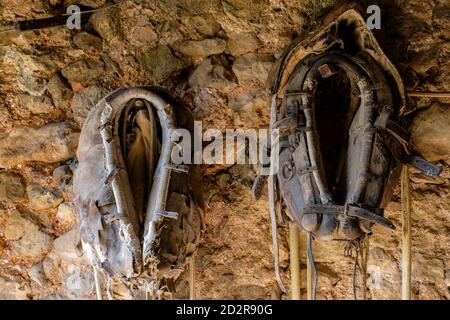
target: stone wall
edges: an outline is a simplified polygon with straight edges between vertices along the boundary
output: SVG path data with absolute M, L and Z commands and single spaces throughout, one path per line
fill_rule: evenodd
M 203 128 L 265 128 L 268 122 L 267 94 L 264 83 L 273 62 L 300 32 L 314 25 L 338 0 L 194 0 L 142 1 L 134 0 L 95 14 L 81 31 L 59 28 L 0 36 L 0 299 L 90 299 L 95 297 L 91 271 L 80 248 L 71 182 L 79 131 L 90 109 L 109 91 L 123 85 L 163 85 L 189 105 L 197 119 L 203 121 Z M 209 166 L 205 178 L 208 206 L 206 225 L 197 259 L 198 298 L 253 299 L 281 298 L 274 286 L 272 248 L 266 197 L 257 202 L 251 201 L 250 186 L 255 176 L 250 166 Z M 433 161 L 438 161 L 445 168 L 443 177 L 432 179 L 413 172 L 413 290 L 415 299 L 448 299 L 450 282 L 450 219 L 449 181 L 450 119 L 449 99 L 413 99 L 409 103 L 413 140 L 420 150 Z M 383 27 L 379 35 L 382 46 L 401 72 L 408 89 L 449 91 L 450 55 L 449 0 L 361 1 L 366 5 L 378 2 L 382 8 Z M 371 243 L 368 286 L 373 299 L 396 299 L 400 297 L 400 231 L 388 231 L 375 228 Z M 318 298 L 352 298 L 351 287 L 352 260 L 344 257 L 341 243 L 315 242 L 315 251 L 320 275 Z M 0 0 L 1 23 L 53 15 L 66 4 L 79 3 L 91 6 L 103 5 L 106 0 L 82 0 L 78 1 Z M 280 234 L 283 277 L 288 283 L 289 267 L 286 229 Z M 400 205 L 397 194 L 387 209 L 387 217 L 400 226 Z M 180 291 L 186 290 L 184 275 L 178 286 Z

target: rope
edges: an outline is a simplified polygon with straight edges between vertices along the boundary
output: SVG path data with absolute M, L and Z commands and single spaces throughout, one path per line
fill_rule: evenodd
M 269 207 L 271 222 L 271 228 L 273 247 L 273 251 L 275 267 L 275 273 L 276 279 L 281 290 L 284 294 L 287 291 L 283 283 L 281 276 L 279 264 L 279 251 L 278 242 L 277 223 L 276 218 L 275 203 L 274 176 L 270 175 L 268 179 L 269 199 Z
M 287 291 L 283 283 L 280 271 L 279 262 L 279 250 L 278 241 L 277 226 L 275 204 L 275 180 L 276 182 L 275 173 L 275 154 L 274 150 L 278 150 L 272 146 L 274 146 L 279 143 L 279 137 L 276 133 L 276 131 L 272 130 L 273 124 L 276 119 L 276 95 L 272 95 L 270 121 L 270 143 L 272 147 L 271 149 L 270 162 L 270 170 L 268 178 L 268 188 L 269 206 L 269 210 L 271 222 L 271 231 L 273 246 L 273 251 L 275 272 L 276 280 L 282 292 L 286 293 Z
M 353 296 L 354 300 L 359 300 L 357 299 L 356 286 L 356 275 L 358 267 L 359 251 L 357 245 L 355 245 L 356 249 L 356 253 L 354 261 L 354 265 L 352 279 L 352 286 Z
M 360 270 L 362 277 L 362 300 L 367 300 L 367 265 L 369 250 L 369 236 L 366 236 L 366 239 L 354 241 L 349 243 L 350 247 L 354 246 L 356 250 L 352 279 L 352 288 L 354 300 L 358 300 L 356 286 L 357 271 Z M 350 251 L 346 250 L 351 256 L 351 248 Z
M 108 276 L 107 278 L 106 291 L 107 295 L 109 300 L 114 300 L 113 294 L 112 291 L 112 281 L 111 277 Z
M 366 300 L 367 300 L 367 267 L 368 263 L 369 251 L 370 239 L 368 235 L 363 241 L 364 247 L 362 263 L 363 281 L 363 289 L 364 287 L 363 294 L 363 299 Z
M 90 244 L 85 244 L 87 243 L 82 242 L 83 246 L 83 248 L 86 252 L 89 262 L 93 269 L 94 282 L 97 300 L 103 300 L 101 286 L 99 276 L 99 267 L 100 263 L 97 258 L 93 251 L 94 250 Z

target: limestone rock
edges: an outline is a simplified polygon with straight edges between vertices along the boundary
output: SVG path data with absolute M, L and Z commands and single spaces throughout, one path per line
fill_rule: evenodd
M 0 300 L 29 300 L 27 293 L 26 286 L 20 284 L 20 283 L 13 281 L 9 281 L 5 279 L 2 277 L 0 277 Z
M 211 59 L 205 59 L 194 71 L 189 78 L 189 83 L 191 87 L 208 87 L 213 88 L 224 91 L 228 91 L 236 87 L 236 83 L 230 80 L 232 75 L 222 64 L 218 63 L 213 63 Z
M 448 31 L 450 26 L 450 4 L 446 1 L 438 1 L 438 2 L 431 12 L 433 13 L 434 23 L 436 27 Z M 445 34 L 447 35 L 447 39 L 449 39 L 448 32 Z
M 23 52 L 15 46 L 9 46 L 5 48 L 3 59 L 4 64 L 13 66 L 17 73 L 17 84 L 21 90 L 32 95 L 40 96 L 44 93 L 47 82 L 46 74 L 48 71 L 48 67 L 44 64 L 40 62 L 32 56 Z
M 29 269 L 28 274 L 31 280 L 37 283 L 39 286 L 44 287 L 45 287 L 47 282 L 44 275 L 42 263 L 37 263 Z
M 72 91 L 59 74 L 55 74 L 49 81 L 47 85 L 47 89 L 52 98 L 53 102 L 56 107 L 62 108 L 66 109 L 69 105 L 69 102 L 73 95 Z
M 4 63 L 14 66 L 17 72 L 20 72 L 24 70 L 29 70 L 33 72 L 41 73 L 45 73 L 47 67 L 32 55 L 26 53 L 19 48 L 15 46 L 7 46 L 5 49 L 3 60 Z
M 35 73 L 25 70 L 17 76 L 17 83 L 19 88 L 23 91 L 33 95 L 39 96 L 43 94 L 45 90 L 47 83 L 47 79 Z
M 228 41 L 228 47 L 230 51 L 233 56 L 237 56 L 254 51 L 260 46 L 260 42 L 256 35 L 252 33 L 238 33 L 231 36 Z
M 34 96 L 26 94 L 19 94 L 19 102 L 22 108 L 29 110 L 30 113 L 35 114 L 47 114 L 51 112 L 54 108 L 52 101 L 49 96 L 45 95 L 41 96 Z
M 221 39 L 204 39 L 206 40 L 194 41 L 187 41 L 182 44 L 179 49 L 180 52 L 195 59 L 207 57 L 211 55 L 220 54 L 225 50 L 226 46 L 226 42 Z
M 215 180 L 214 178 L 215 181 L 221 189 L 225 189 L 230 180 L 231 177 L 229 173 L 219 173 L 214 176 Z
M 225 299 L 243 299 L 247 299 L 256 300 L 266 296 L 266 290 L 264 286 L 256 284 L 238 284 L 231 288 L 229 293 L 228 294 Z
M 66 28 L 50 28 L 46 30 L 48 31 L 46 39 L 50 40 L 45 44 L 49 46 L 59 47 L 70 48 L 72 45 L 72 32 L 70 29 Z M 42 38 L 39 34 L 36 34 L 37 38 L 37 40 Z M 54 63 L 59 63 L 56 61 L 54 61 Z
M 35 210 L 43 210 L 47 209 L 56 208 L 64 199 L 60 196 L 56 195 L 51 191 L 44 188 L 36 183 L 33 183 L 27 186 L 27 193 L 30 205 L 31 208 Z
M 54 169 L 54 170 L 52 174 L 54 177 L 69 178 L 69 180 L 72 175 L 72 172 L 69 165 L 63 165 Z
M 43 137 L 35 134 L 46 123 L 64 118 L 82 125 L 89 110 L 106 92 L 100 94 L 102 87 L 110 89 L 123 85 L 163 84 L 188 103 L 197 118 L 208 128 L 267 128 L 269 97 L 262 87 L 266 77 L 251 68 L 263 58 L 280 57 L 293 38 L 320 22 L 323 16 L 339 0 L 291 0 L 285 1 L 251 0 L 169 0 L 165 1 L 134 1 L 95 13 L 90 23 L 75 32 L 64 27 L 0 37 L 0 163 L 6 160 L 18 170 L 0 169 L 0 299 L 66 299 L 95 298 L 92 271 L 80 246 L 76 217 L 69 202 L 72 176 L 66 161 L 48 164 L 31 160 L 54 162 L 54 141 L 66 140 L 57 145 L 59 151 L 69 143 L 60 131 L 47 131 Z M 250 165 L 208 166 L 205 178 L 209 208 L 205 218 L 207 236 L 197 250 L 198 298 L 216 299 L 233 298 L 267 298 L 274 283 L 269 218 L 267 214 L 267 194 L 259 201 L 251 201 L 250 187 L 255 171 Z M 382 44 L 400 72 L 409 90 L 449 91 L 450 70 L 450 2 L 446 0 L 408 0 L 392 6 L 384 0 L 383 17 Z M 414 299 L 450 299 L 449 230 L 449 169 L 445 168 L 440 178 L 426 180 L 413 172 L 413 287 Z M 401 233 L 375 227 L 371 237 L 368 275 L 369 299 L 400 299 L 401 275 Z M 343 243 L 314 241 L 314 252 L 319 274 L 318 299 L 351 299 L 353 259 L 343 257 Z M 418 117 L 413 125 L 413 137 L 420 150 L 443 162 L 449 160 L 445 99 L 414 99 Z M 16 5 L 0 5 L 1 21 L 49 16 L 56 9 L 72 4 L 84 4 L 96 8 L 107 0 L 50 0 L 52 7 L 45 1 L 10 0 L 1 2 Z M 37 219 L 34 224 L 59 236 L 40 255 L 20 256 L 16 250 L 27 233 L 35 234 L 36 226 L 21 233 L 11 225 L 16 223 L 10 212 L 15 205 L 20 209 L 24 219 Z M 102 60 L 106 67 L 99 77 L 86 82 L 68 81 L 59 73 L 68 63 L 89 58 Z M 29 208 L 25 181 L 29 184 L 38 183 L 56 195 L 64 194 L 65 201 L 54 208 L 35 212 Z M 180 43 L 208 39 L 226 39 L 227 47 L 222 53 L 209 56 L 186 56 L 179 51 Z M 287 229 L 281 225 L 278 229 L 282 262 L 282 277 L 289 286 L 289 270 L 287 266 Z M 188 296 L 188 272 L 183 272 L 174 284 L 174 299 Z M 38 117 L 27 117 L 30 112 L 17 108 L 21 93 L 37 103 Z M 390 203 L 385 215 L 400 227 L 401 207 L 399 202 Z M 305 234 L 301 234 L 302 283 L 305 279 Z M 47 104 L 49 96 L 54 106 L 50 113 L 44 113 L 39 98 Z M 20 192 L 17 200 L 7 193 L 16 182 Z M 437 101 L 436 114 L 427 115 L 425 108 Z M 19 125 L 27 129 L 5 141 Z M 116 284 L 112 289 L 119 296 L 131 298 L 124 289 L 120 295 Z M 17 176 L 4 180 L 3 172 Z M 242 59 L 252 55 L 257 57 L 253 62 Z M 323 272 L 325 266 L 333 269 L 331 273 Z M 279 292 L 277 299 L 289 298 Z M 98 90 L 88 88 L 93 84 L 99 85 Z M 157 55 L 160 47 L 167 51 Z M 33 236 L 33 242 L 43 242 Z M 303 282 L 302 295 L 306 293 Z
M 104 73 L 105 69 L 105 64 L 101 61 L 93 60 L 89 59 L 87 60 L 83 60 L 77 61 L 67 66 L 61 71 L 63 76 L 67 79 L 73 81 L 79 82 L 83 82 L 91 80 L 97 78 Z
M 220 0 L 168 0 L 164 2 L 165 9 L 172 14 L 177 14 L 180 12 L 180 8 L 191 14 L 199 15 L 203 15 L 214 10 L 220 6 Z
M 93 279 L 92 268 L 88 263 L 86 258 L 78 248 L 80 241 L 79 228 L 75 228 L 55 239 L 52 249 L 44 260 L 43 265 L 43 270 L 46 277 L 51 282 L 58 285 L 62 284 L 60 291 L 63 296 L 71 299 L 88 298 L 94 294 L 94 283 Z
M 0 107 L 0 139 L 2 138 L 12 129 L 13 125 L 11 119 L 11 114 L 8 109 L 4 107 Z
M 306 24 L 308 20 L 308 17 L 302 12 L 297 8 L 295 6 L 294 8 L 290 8 L 290 9 L 288 12 L 290 18 L 296 27 L 297 31 L 298 30 Z
M 38 161 L 47 163 L 51 163 L 63 161 L 70 159 L 75 155 L 79 137 L 79 133 L 67 122 L 62 122 L 58 123 L 52 123 L 39 128 L 21 126 L 17 126 L 12 129 L 6 137 L 0 139 L 0 167 L 4 168 L 31 161 Z
M 164 45 L 160 45 L 150 50 L 144 50 L 141 54 L 138 59 L 142 67 L 147 74 L 152 78 L 156 80 L 162 80 L 168 77 L 173 73 L 182 69 L 183 65 L 181 61 L 175 56 L 173 54 L 169 47 Z
M 256 177 L 253 168 L 253 166 L 249 164 L 238 164 L 240 165 L 235 165 L 230 168 L 230 173 L 233 179 L 240 180 L 238 181 L 243 181 L 249 184 L 252 184 Z M 288 266 L 289 254 L 283 246 L 280 246 L 280 265 L 283 266 Z M 248 163 L 248 158 L 246 160 Z
M 71 170 L 69 165 L 66 165 L 58 167 L 54 170 L 52 175 L 57 178 L 58 178 L 59 182 L 59 189 L 61 193 L 71 193 L 72 191 L 72 174 L 73 176 L 72 170 Z
M 66 272 L 63 277 L 63 283 L 65 291 L 67 296 L 72 299 L 76 299 L 82 297 L 87 297 L 93 294 L 94 290 L 94 281 L 93 274 L 91 268 L 83 268 L 73 265 L 66 268 Z
M 323 0 L 319 1 L 315 0 L 305 0 L 298 3 L 296 3 L 297 7 L 298 8 L 303 12 L 304 12 L 309 16 L 317 17 L 318 16 L 323 13 L 323 12 L 327 7 L 331 8 L 336 5 L 339 1 L 340 0 Z
M 237 113 L 242 121 L 249 123 L 257 123 L 261 120 L 260 117 L 262 111 L 267 105 L 267 96 L 265 92 L 261 90 L 262 91 L 242 90 L 232 91 L 228 98 L 228 105 L 233 111 Z
M 264 55 L 259 55 L 252 53 L 247 54 L 237 58 L 233 65 L 233 70 L 238 80 L 239 84 L 242 84 L 246 82 L 250 82 L 257 81 L 264 84 L 266 80 L 273 64 L 273 57 Z
M 75 208 L 70 204 L 68 203 L 63 203 L 59 205 L 56 216 L 58 223 L 63 224 L 68 226 L 72 226 L 76 224 L 77 220 Z
M 226 0 L 222 2 L 223 6 L 224 12 L 240 20 L 252 21 L 253 22 L 258 22 L 261 16 L 261 11 L 262 13 L 263 8 L 267 6 L 267 0 L 255 0 L 251 1 L 241 0 Z
M 110 8 L 110 9 L 102 11 L 97 12 L 93 14 L 90 20 L 95 30 L 101 37 L 107 41 L 109 41 L 116 37 L 118 37 L 120 32 L 120 24 L 118 16 L 119 12 L 117 8 Z
M 74 36 L 73 40 L 76 46 L 81 49 L 88 50 L 101 50 L 102 48 L 102 40 L 98 37 L 86 32 L 79 32 Z
M 73 229 L 65 233 L 59 237 L 54 240 L 53 247 L 51 252 L 48 256 L 56 256 L 60 258 L 67 259 L 72 258 L 79 259 L 82 254 L 78 248 L 78 244 L 80 243 L 80 236 L 78 228 L 73 228 Z
M 450 155 L 449 151 L 450 149 L 450 129 L 450 106 L 434 103 L 428 108 L 417 115 L 412 124 L 411 133 L 413 141 L 422 155 L 430 161 L 448 160 Z
M 50 294 L 52 295 L 47 295 L 39 297 L 38 300 L 48 300 L 53 301 L 62 300 L 66 300 L 70 299 L 66 296 L 61 294 Z
M 128 36 L 129 41 L 134 45 L 138 46 L 147 45 L 151 45 L 157 41 L 158 40 L 158 36 L 151 25 L 149 26 L 136 26 L 132 27 L 130 32 Z
M 101 100 L 106 93 L 106 91 L 100 87 L 94 85 L 85 88 L 81 90 L 73 96 L 72 103 L 72 111 L 74 115 L 74 120 L 82 127 L 85 120 L 88 115 L 89 111 Z
M 22 201 L 25 197 L 25 189 L 24 185 L 20 176 L 12 172 L 0 171 L 0 201 Z
M 410 54 L 409 62 L 409 66 L 417 73 L 422 76 L 426 76 L 427 73 L 431 68 L 439 66 L 438 65 L 439 46 L 432 46 L 429 48 L 425 48 L 419 51 Z
M 367 271 L 368 273 L 367 286 L 371 293 L 372 299 L 400 299 L 400 293 L 399 288 L 401 288 L 401 273 L 398 267 L 397 261 L 394 258 L 389 252 L 379 247 L 375 247 L 370 249 Z
M 107 0 L 79 0 L 79 3 L 82 5 L 94 8 L 97 8 L 102 6 L 106 4 Z
M 214 37 L 218 33 L 220 29 L 220 25 L 216 21 L 214 17 L 210 13 L 205 15 L 201 15 L 182 17 L 182 22 L 189 27 L 193 27 L 197 31 L 202 34 L 210 37 Z
M 4 232 L 4 236 L 9 242 L 10 247 L 17 256 L 23 259 L 37 259 L 50 250 L 52 239 L 49 235 L 39 230 L 38 226 L 32 222 L 22 217 L 18 211 L 14 211 L 7 220 Z
M 63 1 L 66 6 L 74 4 L 79 5 L 86 6 L 92 8 L 97 8 L 104 5 L 105 4 L 107 0 L 65 0 Z M 63 0 L 51 0 L 58 3 L 59 3 Z
M 429 283 L 433 283 L 437 285 L 443 284 L 445 280 L 445 267 L 443 261 L 432 257 L 427 257 L 419 253 L 413 254 L 412 274 L 412 278 L 422 282 Z

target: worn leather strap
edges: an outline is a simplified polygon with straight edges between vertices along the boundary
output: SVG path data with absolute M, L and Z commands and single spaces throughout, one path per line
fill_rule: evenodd
M 391 229 L 395 229 L 395 225 L 389 220 L 369 210 L 353 205 L 345 205 L 345 206 L 330 204 L 323 204 L 319 205 L 311 205 L 305 206 L 303 210 L 303 214 L 322 214 L 341 215 L 363 219 L 368 221 Z
M 389 107 L 384 107 L 382 111 L 375 122 L 375 127 L 385 133 L 386 133 L 386 139 L 390 140 L 386 145 L 394 157 L 396 157 L 398 161 L 404 164 L 408 164 L 426 174 L 430 176 L 437 176 L 442 172 L 442 168 L 439 167 L 426 160 L 417 154 L 415 147 L 412 143 L 409 132 L 396 122 L 390 119 L 392 111 Z

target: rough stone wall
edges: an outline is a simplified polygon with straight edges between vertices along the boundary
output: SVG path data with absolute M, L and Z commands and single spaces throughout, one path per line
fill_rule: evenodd
M 302 30 L 313 26 L 338 0 L 198 0 L 140 1 L 122 1 L 120 6 L 96 13 L 82 31 L 72 31 L 64 27 L 12 35 L 0 34 L 0 299 L 94 299 L 93 276 L 79 245 L 71 182 L 74 159 L 80 128 L 90 108 L 109 91 L 122 85 L 162 84 L 190 106 L 196 118 L 203 121 L 203 128 L 263 128 L 267 126 L 267 93 L 264 89 L 264 82 L 273 63 L 283 50 Z M 266 197 L 257 202 L 251 201 L 250 186 L 255 176 L 250 166 L 209 166 L 205 178 L 208 206 L 206 225 L 197 259 L 198 298 L 253 299 L 279 298 L 280 294 L 274 288 L 272 248 Z M 413 290 L 415 299 L 448 299 L 450 282 L 450 218 L 449 182 L 450 118 L 449 99 L 416 99 L 409 102 L 413 126 L 412 133 L 415 143 L 425 155 L 445 168 L 443 177 L 432 179 L 413 172 Z M 377 3 L 382 7 L 383 28 L 380 34 L 381 44 L 401 72 L 408 89 L 449 91 L 450 56 L 450 0 L 397 0 L 393 1 L 362 1 L 365 5 Z M 371 299 L 396 299 L 400 297 L 400 231 L 387 231 L 376 227 L 371 242 L 368 283 Z M 342 243 L 314 242 L 320 277 L 318 298 L 350 299 L 353 261 L 343 257 Z M 50 16 L 64 5 L 63 0 L 0 0 L 0 23 Z M 289 266 L 286 229 L 280 234 L 283 278 L 289 282 Z M 388 207 L 387 216 L 400 226 L 400 203 L 397 195 Z M 64 1 L 96 6 L 104 4 L 105 0 Z

